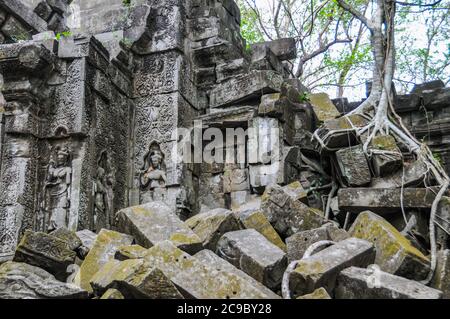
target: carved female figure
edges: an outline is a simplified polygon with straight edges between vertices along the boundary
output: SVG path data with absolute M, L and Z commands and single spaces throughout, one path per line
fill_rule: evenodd
M 70 165 L 70 152 L 67 146 L 57 146 L 54 150 L 51 160 L 48 167 L 47 176 L 44 188 L 45 192 L 45 211 L 47 212 L 49 221 L 48 228 L 49 231 L 61 227 L 68 227 L 68 213 L 70 206 L 70 195 L 71 187 L 72 169 Z
M 144 166 L 140 173 L 140 184 L 142 192 L 141 199 L 141 203 L 144 203 L 154 201 L 163 201 L 167 198 L 166 183 L 166 175 L 164 165 L 164 155 L 161 150 L 159 146 L 155 141 L 150 146 L 149 151 L 146 156 Z
M 114 174 L 106 152 L 102 152 L 98 162 L 96 178 L 94 182 L 94 227 L 97 231 L 103 228 L 111 229 L 111 219 L 113 195 Z

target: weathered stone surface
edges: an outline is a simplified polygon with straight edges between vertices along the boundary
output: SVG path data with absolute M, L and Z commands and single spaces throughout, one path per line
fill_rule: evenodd
M 81 245 L 82 247 L 82 242 L 75 232 L 71 231 L 64 227 L 54 230 L 49 234 L 60 239 L 68 243 L 70 249 L 73 250 L 77 250 Z
M 119 231 L 130 234 L 135 238 L 137 243 L 146 248 L 149 248 L 161 241 L 170 240 L 178 247 L 193 254 L 202 248 L 202 242 L 198 236 L 186 225 L 182 222 L 168 206 L 161 202 L 153 202 L 138 206 L 132 207 L 121 210 L 117 214 L 117 227 Z
M 358 215 L 349 232 L 352 236 L 369 241 L 376 247 L 376 256 L 375 263 L 380 266 L 381 270 L 390 273 L 410 279 L 423 280 L 429 272 L 429 259 L 423 255 L 420 251 L 411 245 L 411 244 L 402 234 L 383 218 L 371 212 L 367 211 Z
M 19 262 L 24 262 L 41 268 L 53 274 L 58 280 L 65 281 L 68 275 L 67 270 L 68 266 L 75 263 L 76 253 L 70 249 L 70 247 L 68 243 L 56 237 L 43 233 L 38 232 L 26 231 L 16 250 L 14 257 L 14 261 Z
M 329 238 L 327 230 L 325 227 L 321 227 L 315 229 L 298 232 L 287 238 L 286 237 L 287 255 L 288 261 L 289 263 L 293 261 L 302 259 L 303 256 L 307 249 L 313 244 L 319 241 L 328 240 Z
M 282 83 L 282 79 L 280 75 L 272 71 L 252 71 L 250 73 L 233 78 L 216 86 L 210 93 L 210 107 L 212 108 L 223 107 L 244 102 L 258 97 L 262 94 L 275 93 L 279 91 Z M 235 94 L 229 94 L 229 92 L 235 92 Z
M 202 263 L 197 259 L 191 256 L 177 248 L 169 241 L 163 241 L 150 248 L 145 259 L 147 261 L 155 267 L 161 269 L 166 276 L 173 282 L 185 298 L 205 299 L 209 298 L 224 299 L 253 299 L 268 298 L 269 296 L 263 293 L 245 280 L 240 277 L 228 272 L 218 270 Z
M 297 297 L 296 299 L 331 299 L 330 295 L 328 293 L 323 287 L 317 289 L 313 292 L 312 293 Z
M 110 260 L 113 259 L 116 252 L 120 246 L 132 244 L 133 239 L 131 236 L 114 231 L 103 229 L 99 232 L 93 245 L 81 266 L 80 269 L 75 278 L 75 283 L 87 291 L 92 292 L 90 282 L 92 278 L 100 269 L 100 268 Z
M 330 149 L 335 149 L 357 145 L 358 143 L 356 136 L 356 130 L 363 127 L 368 124 L 368 120 L 361 116 L 357 114 L 347 115 L 336 119 L 332 119 L 328 120 L 318 129 L 317 134 L 323 141 L 326 147 Z
M 367 241 L 355 238 L 349 238 L 333 245 L 307 258 L 301 260 L 291 275 L 290 280 L 290 287 L 294 296 L 304 295 L 312 292 L 316 289 L 322 287 L 326 289 L 331 294 L 335 286 L 337 276 L 340 271 L 351 266 L 366 267 L 374 262 L 375 256 L 374 246 Z
M 201 240 L 205 249 L 209 249 L 215 251 L 217 243 L 222 235 L 228 232 L 241 229 L 240 225 L 234 214 L 228 210 L 219 208 L 208 212 L 199 214 L 192 217 L 184 223 L 193 230 Z
M 320 122 L 324 122 L 328 120 L 334 119 L 339 116 L 340 116 L 340 112 L 336 108 L 326 93 L 318 93 L 316 94 L 310 94 L 309 97 L 310 103 L 312 106 L 314 112 Z
M 252 44 L 251 48 L 254 50 L 260 47 L 267 47 L 282 61 L 295 59 L 297 56 L 297 50 L 295 40 L 294 38 L 282 38 L 284 39 L 279 39 L 272 41 L 260 43 Z
M 393 137 L 389 135 L 381 135 L 379 136 L 375 136 L 372 141 L 371 146 L 373 154 L 372 162 L 374 170 L 376 176 L 385 176 L 397 172 L 402 166 L 402 161 L 403 157 Z M 388 154 L 382 154 L 383 150 L 389 152 Z
M 230 232 L 222 236 L 217 245 L 217 251 L 218 255 L 268 287 L 273 289 L 279 286 L 284 271 L 287 266 L 287 261 L 285 252 L 270 242 L 262 235 L 254 229 L 243 230 Z
M 162 271 L 141 259 L 130 259 L 122 261 L 111 260 L 107 263 L 95 274 L 91 280 L 91 284 L 96 294 L 100 296 L 106 292 L 110 288 L 117 288 L 126 299 L 180 299 L 184 298 L 170 280 L 164 275 Z
M 341 174 L 348 186 L 364 186 L 370 183 L 371 179 L 371 174 L 367 159 L 364 153 L 363 149 L 361 145 L 342 149 L 336 152 L 337 161 Z
M 366 269 L 352 267 L 342 270 L 337 279 L 337 283 L 334 296 L 338 299 L 441 299 L 442 295 L 441 291 L 428 287 L 416 281 L 410 280 L 384 272 L 373 266 Z
M 442 250 L 438 251 L 437 256 L 437 264 L 433 279 L 431 283 L 431 286 L 442 291 L 444 299 L 450 299 L 450 250 L 446 249 L 447 250 Z
M 284 251 L 286 251 L 286 244 L 282 240 L 279 235 L 272 226 L 266 216 L 259 210 L 254 210 L 251 209 L 237 212 L 235 213 L 246 229 L 253 229 L 257 231 L 262 234 L 265 238 L 278 247 Z
M 381 214 L 387 214 L 400 211 L 402 206 L 401 197 L 401 189 L 367 188 L 341 188 L 338 192 L 338 204 L 340 210 L 358 213 L 367 210 Z M 433 191 L 423 188 L 403 188 L 403 208 L 411 208 L 430 209 L 435 198 L 435 194 Z
M 99 298 L 102 299 L 125 299 L 125 298 L 121 293 L 121 292 L 116 289 L 112 288 L 110 288 Z
M 307 206 L 298 200 L 298 196 L 291 196 L 292 193 L 285 190 L 287 189 L 277 185 L 268 186 L 262 197 L 261 205 L 261 209 L 272 225 L 279 234 L 286 237 L 300 231 L 317 228 L 324 224 L 325 220 L 322 212 Z
M 89 252 L 89 251 L 92 247 L 96 239 L 97 235 L 97 234 L 87 229 L 76 232 L 77 237 L 81 240 L 82 244 L 82 246 L 78 248 L 78 253 L 83 260 Z
M 121 261 L 131 259 L 139 259 L 144 258 L 147 252 L 147 249 L 139 245 L 126 245 L 124 246 L 120 246 L 116 252 L 114 258 Z
M 193 256 L 204 264 L 212 268 L 216 268 L 218 270 L 228 272 L 236 275 L 242 278 L 251 283 L 255 288 L 259 289 L 271 299 L 280 299 L 280 297 L 271 290 L 253 278 L 224 259 L 220 257 L 210 250 L 204 249 Z
M 0 265 L 0 299 L 84 299 L 88 297 L 88 293 L 76 285 L 64 283 L 56 280 L 54 276 L 42 269 L 34 266 L 23 263 L 9 261 Z

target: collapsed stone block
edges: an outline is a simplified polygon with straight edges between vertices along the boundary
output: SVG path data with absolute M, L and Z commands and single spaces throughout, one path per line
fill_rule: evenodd
M 373 151 L 373 155 L 372 162 L 374 170 L 376 176 L 385 176 L 397 172 L 402 166 L 402 161 L 403 157 L 400 150 L 397 145 L 395 140 L 392 136 L 388 135 L 383 135 L 381 136 L 375 136 L 371 143 L 371 147 Z M 385 151 L 390 152 L 387 154 L 378 153 Z
M 125 299 L 125 298 L 121 293 L 119 290 L 113 288 L 109 288 L 100 298 L 101 299 Z
M 92 292 L 92 288 L 90 285 L 90 281 L 100 268 L 110 260 L 113 259 L 116 252 L 120 246 L 129 245 L 132 243 L 133 239 L 131 236 L 110 230 L 102 229 L 97 236 L 93 245 L 83 262 L 75 278 L 75 283 L 87 291 Z
M 340 172 L 342 176 L 346 183 L 350 186 L 363 186 L 369 184 L 371 180 L 371 174 L 367 159 L 364 153 L 363 149 L 361 145 L 342 149 L 336 152 L 336 157 Z
M 402 234 L 383 218 L 369 211 L 359 214 L 349 232 L 352 236 L 369 241 L 375 246 L 376 252 L 375 264 L 379 265 L 383 271 L 410 279 L 423 280 L 429 272 L 429 259 L 423 255 L 420 251 L 411 245 L 411 244 Z
M 286 245 L 283 241 L 279 235 L 272 226 L 267 218 L 261 211 L 257 210 L 249 210 L 235 213 L 239 219 L 246 229 L 253 229 L 257 231 L 262 234 L 265 238 L 278 247 L 284 251 L 286 251 Z
M 293 261 L 302 259 L 303 256 L 307 249 L 313 244 L 319 241 L 327 240 L 329 239 L 326 227 L 321 227 L 315 229 L 303 231 L 294 234 L 286 239 L 287 253 L 288 263 Z
M 296 299 L 331 299 L 330 295 L 328 293 L 323 287 L 317 289 L 313 292 L 312 293 L 297 297 Z
M 0 265 L 0 299 L 87 299 L 88 295 L 86 291 L 75 285 L 66 283 L 59 281 L 51 274 L 40 268 L 24 263 L 9 261 Z
M 184 224 L 172 210 L 168 206 L 161 202 L 153 202 L 142 205 L 123 209 L 117 213 L 116 224 L 118 230 L 133 236 L 138 244 L 148 249 L 160 241 L 170 240 L 178 247 L 186 251 L 194 253 L 202 248 L 202 241 L 188 226 Z
M 56 229 L 49 234 L 62 240 L 66 242 L 71 250 L 77 250 L 81 245 L 82 247 L 82 242 L 75 232 L 71 231 L 64 227 Z
M 76 232 L 77 237 L 81 240 L 82 244 L 82 246 L 78 248 L 78 253 L 83 260 L 89 252 L 89 251 L 92 247 L 96 239 L 97 235 L 97 234 L 87 229 Z
M 335 296 L 338 299 L 441 299 L 442 295 L 441 291 L 426 286 L 416 281 L 410 280 L 384 272 L 373 266 L 366 269 L 352 267 L 345 269 L 338 274 Z
M 193 256 L 204 264 L 212 268 L 215 268 L 221 271 L 225 271 L 236 275 L 242 278 L 252 284 L 258 289 L 272 299 L 280 299 L 280 297 L 268 288 L 255 279 L 233 265 L 224 259 L 220 257 L 210 250 L 204 249 Z
M 182 299 L 183 297 L 171 281 L 166 277 L 162 271 L 141 259 L 131 259 L 119 262 L 115 260 L 111 260 L 107 263 L 95 274 L 91 280 L 91 285 L 95 293 L 99 296 L 103 295 L 109 288 L 116 288 L 125 298 L 130 299 Z
M 367 241 L 355 238 L 349 238 L 333 245 L 307 258 L 301 260 L 295 269 L 291 274 L 290 281 L 290 291 L 296 296 L 307 294 L 312 292 L 316 289 L 322 287 L 326 289 L 328 293 L 332 294 L 336 283 L 336 279 L 340 271 L 351 266 L 366 267 L 374 262 L 375 256 L 374 246 Z
M 27 230 L 18 245 L 13 260 L 16 262 L 24 262 L 34 266 L 40 267 L 54 275 L 58 280 L 65 281 L 68 275 L 67 270 L 68 266 L 74 264 L 75 262 L 76 253 L 72 250 L 67 242 L 56 237 L 40 232 L 34 232 Z
M 357 114 L 348 115 L 335 119 L 331 119 L 324 122 L 322 126 L 318 129 L 317 134 L 323 141 L 325 146 L 330 149 L 339 149 L 344 147 L 348 147 L 356 145 L 359 143 L 356 136 L 356 130 L 363 127 L 369 123 L 367 119 Z
M 282 77 L 274 71 L 252 71 L 247 74 L 241 75 L 231 79 L 216 86 L 210 93 L 210 107 L 212 108 L 225 107 L 234 104 L 238 104 L 258 97 L 264 94 L 279 92 L 282 82 Z M 229 94 L 229 92 L 235 92 L 235 94 Z
M 171 280 L 183 295 L 186 298 L 205 299 L 209 298 L 218 299 L 258 299 L 271 297 L 256 288 L 252 284 L 238 276 L 229 272 L 217 270 L 217 268 L 206 265 L 196 258 L 191 256 L 177 248 L 169 241 L 163 241 L 150 248 L 145 260 L 153 266 L 162 270 L 164 274 Z
M 147 249 L 139 245 L 126 245 L 124 246 L 120 246 L 116 252 L 114 258 L 121 261 L 131 259 L 139 259 L 144 258 L 147 252 Z
M 340 112 L 336 108 L 332 101 L 326 93 L 318 93 L 316 94 L 310 94 L 309 97 L 310 103 L 315 114 L 317 118 L 320 122 L 325 122 L 325 121 L 334 119 L 340 116 Z
M 201 240 L 205 249 L 215 250 L 220 237 L 224 234 L 231 231 L 238 230 L 241 228 L 239 222 L 231 211 L 219 208 L 208 212 L 199 214 L 192 217 L 185 222 L 186 225 L 194 231 Z
M 217 251 L 218 255 L 257 280 L 269 288 L 275 289 L 280 285 L 283 273 L 287 265 L 287 261 L 285 252 L 270 242 L 262 235 L 254 229 L 243 230 L 230 232 L 222 236 L 217 245 Z
M 314 229 L 319 227 L 325 223 L 325 219 L 322 212 L 316 209 L 308 207 L 308 206 L 301 202 L 297 196 L 292 196 L 292 193 L 288 190 L 289 186 L 282 187 L 278 185 L 273 185 L 267 187 L 265 192 L 262 196 L 261 205 L 261 210 L 265 215 L 278 233 L 283 237 L 287 237 L 299 231 Z
M 295 40 L 294 38 L 282 38 L 284 39 L 279 39 L 272 41 L 260 43 L 253 44 L 251 45 L 252 51 L 260 47 L 267 47 L 282 61 L 295 59 L 297 56 L 297 52 Z
M 340 210 L 354 213 L 358 213 L 367 210 L 383 215 L 401 211 L 402 203 L 404 208 L 430 209 L 435 197 L 435 193 L 429 189 L 423 188 L 403 188 L 403 195 L 401 189 L 369 188 L 343 188 L 338 191 L 338 205 Z

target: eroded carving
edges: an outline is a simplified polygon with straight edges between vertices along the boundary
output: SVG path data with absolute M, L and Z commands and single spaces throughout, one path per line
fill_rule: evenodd
M 144 156 L 144 166 L 141 171 L 140 175 L 141 199 L 141 203 L 144 203 L 154 201 L 165 201 L 167 197 L 166 180 L 167 182 L 165 164 L 164 159 L 165 157 L 158 143 L 153 141 L 150 145 L 148 153 Z
M 106 151 L 103 151 L 97 163 L 97 172 L 93 186 L 94 200 L 94 210 L 93 217 L 94 229 L 98 231 L 103 228 L 110 229 L 113 223 L 113 215 L 114 207 L 113 209 L 114 194 L 115 172 L 111 164 L 111 158 Z

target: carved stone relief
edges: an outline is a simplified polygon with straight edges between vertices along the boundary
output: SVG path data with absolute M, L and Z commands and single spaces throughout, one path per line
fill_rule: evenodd
M 144 158 L 144 165 L 141 170 L 139 175 L 139 179 L 141 191 L 140 202 L 143 203 L 154 201 L 165 201 L 167 198 L 167 194 L 166 183 L 167 181 L 165 163 L 165 156 L 157 142 L 152 142 L 147 153 Z

